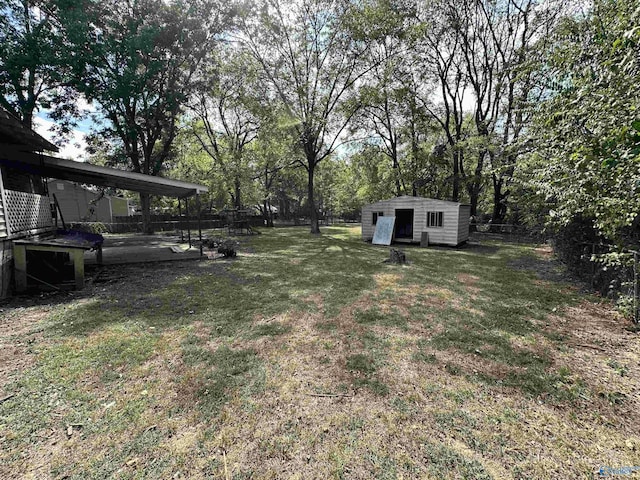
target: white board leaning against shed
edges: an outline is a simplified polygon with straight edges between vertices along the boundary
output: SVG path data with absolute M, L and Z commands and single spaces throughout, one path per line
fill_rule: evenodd
M 378 218 L 375 228 L 374 237 L 373 235 L 372 243 L 378 245 L 390 245 L 392 241 L 395 222 L 395 217 L 383 217 Z
M 366 205 L 362 209 L 362 239 L 368 241 L 373 240 L 379 218 L 386 217 L 395 217 L 395 224 L 393 228 L 393 241 L 400 243 L 420 243 L 424 233 L 428 234 L 428 244 L 456 246 L 466 242 L 469 235 L 470 205 L 421 197 L 405 196 L 398 197 Z

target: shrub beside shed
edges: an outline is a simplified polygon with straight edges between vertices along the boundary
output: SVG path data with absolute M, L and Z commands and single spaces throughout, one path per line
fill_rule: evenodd
M 398 197 L 366 205 L 362 208 L 362 239 L 369 242 L 373 237 L 378 218 L 382 216 L 396 216 L 393 241 L 406 243 L 421 242 L 423 232 L 428 234 L 428 243 L 433 244 L 456 246 L 468 241 L 469 233 L 470 205 L 421 197 L 405 196 Z

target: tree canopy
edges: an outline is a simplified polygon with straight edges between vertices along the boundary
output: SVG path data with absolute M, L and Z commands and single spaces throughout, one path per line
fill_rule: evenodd
M 72 123 L 79 99 L 97 108 L 92 150 L 100 153 L 100 161 L 147 174 L 160 175 L 167 170 L 213 186 L 210 208 L 259 206 L 268 224 L 275 206 L 292 217 L 308 216 L 315 234 L 323 215 L 355 216 L 363 203 L 399 194 L 419 194 L 471 204 L 473 215 L 496 224 L 527 221 L 565 226 L 576 214 L 592 219 L 594 227 L 609 240 L 622 244 L 637 241 L 640 121 L 637 112 L 639 13 L 634 0 L 596 0 L 588 5 L 568 0 L 423 0 L 368 0 L 361 2 L 326 0 L 271 0 L 231 4 L 208 0 L 143 0 L 94 2 L 86 0 L 0 0 L 0 103 L 29 126 L 39 109 Z M 150 199 L 141 198 L 146 213 Z

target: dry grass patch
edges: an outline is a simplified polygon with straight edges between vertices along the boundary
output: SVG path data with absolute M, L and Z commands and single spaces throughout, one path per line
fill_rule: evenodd
M 464 285 L 466 289 L 470 292 L 473 299 L 481 290 L 477 284 L 480 279 L 478 276 L 465 273 L 461 273 L 456 276 L 457 281 Z
M 591 393 L 591 401 L 599 407 L 591 413 L 593 417 L 605 417 L 597 421 L 617 426 L 631 435 L 640 432 L 640 418 L 635 414 L 640 408 L 640 340 L 637 334 L 625 329 L 625 323 L 617 313 L 613 312 L 610 304 L 583 302 L 578 305 L 566 308 L 561 317 L 555 316 L 550 318 L 548 330 L 558 335 L 566 349 L 555 351 L 554 355 L 574 372 L 581 377 Z

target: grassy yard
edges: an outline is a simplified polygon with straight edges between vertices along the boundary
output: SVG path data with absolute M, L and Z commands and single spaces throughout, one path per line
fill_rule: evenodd
M 0 478 L 89 478 L 378 479 L 550 479 L 593 478 L 599 467 L 640 466 L 640 340 L 612 310 L 611 305 L 557 280 L 547 249 L 515 244 L 472 245 L 460 249 L 406 248 L 409 266 L 384 264 L 389 249 L 360 242 L 358 227 L 330 227 L 317 237 L 297 228 L 270 230 L 244 241 L 237 259 L 122 267 L 108 271 L 84 292 L 35 300 L 17 299 L 1 308 L 0 331 Z

